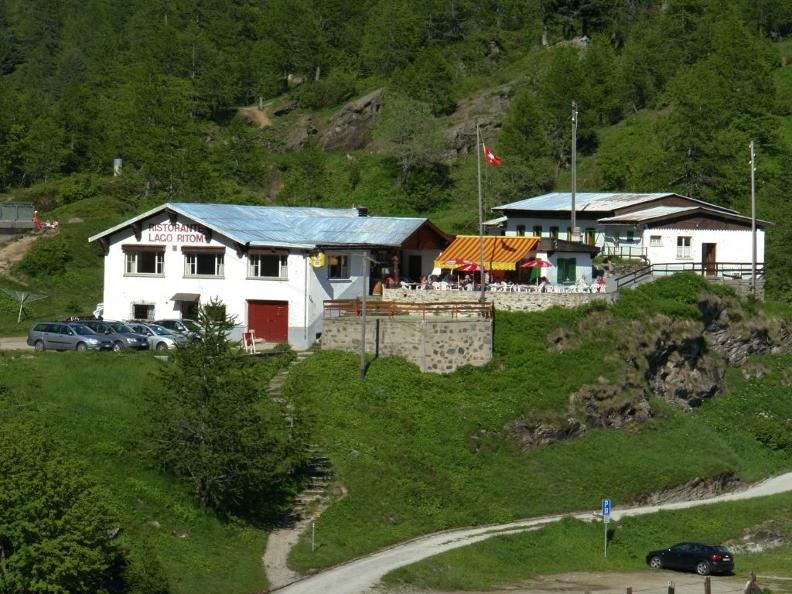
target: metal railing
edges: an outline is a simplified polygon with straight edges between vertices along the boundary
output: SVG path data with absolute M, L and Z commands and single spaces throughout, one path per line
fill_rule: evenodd
M 660 263 L 652 264 L 652 274 L 655 276 L 665 276 L 684 271 L 691 271 L 695 273 L 706 277 L 739 279 L 746 278 L 750 279 L 752 274 L 752 263 L 717 262 L 713 263 L 689 262 L 682 263 L 674 262 L 672 263 Z M 764 278 L 765 271 L 765 267 L 763 262 L 756 264 L 756 278 Z
M 418 316 L 425 320 L 429 316 L 449 316 L 453 319 L 460 317 L 479 317 L 491 320 L 494 311 L 493 304 L 488 302 L 416 302 L 394 301 L 366 301 L 366 316 L 385 316 L 390 318 L 409 315 Z M 348 300 L 329 300 L 324 302 L 324 318 L 353 317 L 359 317 L 362 313 L 362 302 L 359 298 Z
M 634 286 L 647 282 L 653 279 L 652 265 L 647 264 L 629 273 L 619 276 L 614 279 L 615 287 L 617 291 L 623 288 Z
M 640 245 L 631 245 L 619 244 L 615 245 L 605 243 L 600 249 L 600 255 L 626 259 L 645 259 L 647 256 L 647 248 Z
M 660 263 L 648 264 L 614 279 L 616 290 L 638 285 L 658 277 L 667 276 L 682 272 L 689 271 L 707 278 L 717 278 L 738 280 L 743 279 L 750 279 L 752 274 L 752 267 L 751 263 L 716 262 L 707 264 L 690 262 L 673 262 L 671 263 Z M 763 279 L 765 274 L 765 266 L 763 262 L 756 265 L 756 279 Z

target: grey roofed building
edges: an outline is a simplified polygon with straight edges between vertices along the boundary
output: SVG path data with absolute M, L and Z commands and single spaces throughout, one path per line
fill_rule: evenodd
M 366 216 L 365 209 L 355 208 L 342 209 L 330 208 L 269 206 L 197 203 L 166 203 L 89 238 L 91 242 L 105 238 L 122 229 L 144 220 L 164 210 L 175 215 L 182 215 L 229 238 L 242 246 L 311 249 L 327 246 L 399 246 L 421 227 L 427 226 L 440 235 L 448 237 L 426 218 Z
M 674 193 L 644 193 L 582 192 L 576 194 L 576 212 L 585 213 L 616 213 L 624 209 L 631 209 L 637 206 L 648 206 L 653 203 L 661 203 L 677 202 L 681 204 L 706 206 L 722 211 L 735 213 L 738 211 Z M 493 211 L 507 212 L 526 211 L 538 212 L 543 211 L 567 212 L 571 211 L 571 192 L 554 192 L 494 207 Z

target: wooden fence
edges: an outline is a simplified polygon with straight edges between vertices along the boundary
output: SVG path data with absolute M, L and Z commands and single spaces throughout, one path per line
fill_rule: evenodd
M 442 316 L 454 319 L 461 317 L 478 317 L 488 319 L 493 317 L 493 304 L 488 302 L 419 302 L 367 300 L 366 307 L 366 314 L 374 316 L 386 316 L 390 318 L 407 315 L 418 316 L 425 320 L 429 316 Z M 359 298 L 349 300 L 330 300 L 324 302 L 324 318 L 351 317 L 357 317 L 362 315 L 362 302 Z

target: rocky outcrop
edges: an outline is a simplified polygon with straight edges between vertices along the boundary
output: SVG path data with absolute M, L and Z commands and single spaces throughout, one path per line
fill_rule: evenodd
M 452 149 L 448 160 L 453 161 L 461 156 L 469 154 L 476 147 L 476 124 L 478 123 L 483 137 L 488 138 L 494 137 L 501 124 L 510 104 L 512 95 L 512 85 L 503 85 L 485 90 L 459 102 L 456 112 L 449 117 L 453 123 L 445 132 L 451 143 Z
M 587 428 L 580 421 L 573 417 L 569 417 L 563 420 L 557 421 L 531 422 L 524 419 L 519 419 L 511 421 L 504 426 L 504 434 L 516 443 L 522 452 L 526 452 L 539 445 L 545 445 L 577 437 L 583 434 Z
M 644 375 L 649 390 L 668 401 L 687 409 L 699 406 L 703 401 L 720 393 L 724 388 L 724 379 L 725 369 L 720 361 L 709 354 L 701 323 L 687 320 L 675 321 L 662 316 L 653 320 L 658 328 L 648 342 L 648 348 L 644 353 L 647 365 Z
M 318 131 L 314 123 L 313 118 L 309 115 L 302 115 L 294 124 L 289 131 L 285 139 L 286 147 L 291 150 L 298 150 L 304 148 L 310 137 L 317 134 Z
M 373 128 L 376 119 L 383 106 L 385 94 L 383 89 L 378 89 L 366 95 L 343 106 L 331 119 L 326 130 L 321 136 L 320 142 L 324 149 L 331 151 L 355 150 L 365 147 L 369 131 Z
M 738 478 L 730 473 L 724 473 L 715 476 L 702 478 L 698 477 L 684 483 L 660 490 L 642 497 L 632 502 L 635 505 L 654 505 L 673 502 L 704 499 L 716 496 L 728 492 L 739 491 L 747 486 Z
M 760 363 L 747 361 L 753 355 L 792 351 L 792 331 L 785 322 L 746 309 L 735 298 L 703 293 L 697 303 L 702 320 L 678 319 L 659 314 L 648 320 L 630 322 L 616 333 L 616 343 L 609 345 L 607 358 L 622 360 L 622 377 L 616 382 L 600 377 L 595 384 L 583 385 L 571 395 L 563 419 L 526 416 L 506 424 L 503 431 L 525 451 L 536 446 L 573 438 L 583 434 L 587 428 L 621 429 L 646 423 L 653 415 L 649 398 L 654 395 L 685 410 L 692 410 L 725 390 L 725 371 L 727 367 L 741 367 L 746 378 L 761 378 L 770 372 Z M 586 341 L 606 333 L 617 322 L 609 312 L 597 316 L 585 317 L 575 329 L 560 327 L 547 335 L 548 349 L 557 352 L 576 350 Z M 704 488 L 698 484 L 678 487 L 686 496 L 695 495 L 694 488 Z M 781 381 L 792 384 L 792 374 L 785 374 Z
M 602 377 L 601 382 L 593 385 L 584 385 L 570 396 L 570 408 L 578 413 L 578 418 L 583 418 L 586 426 L 591 428 L 614 429 L 622 429 L 634 424 L 642 424 L 649 420 L 652 415 L 652 411 L 645 394 L 631 386 L 616 386 L 605 383 Z
M 771 549 L 780 548 L 786 544 L 783 529 L 776 520 L 767 520 L 757 525 L 744 529 L 742 538 L 729 540 L 723 543 L 728 549 L 734 553 L 759 553 Z

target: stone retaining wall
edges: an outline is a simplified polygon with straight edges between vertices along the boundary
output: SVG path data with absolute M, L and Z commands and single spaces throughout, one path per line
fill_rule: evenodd
M 518 311 L 529 312 L 540 311 L 556 306 L 571 308 L 580 306 L 598 300 L 614 300 L 615 294 L 611 293 L 521 293 L 486 291 L 485 295 L 486 301 L 494 303 L 496 310 L 503 311 Z M 435 302 L 477 302 L 481 293 L 470 291 L 446 290 L 422 290 L 384 289 L 382 300 L 387 301 Z
M 424 319 L 407 315 L 391 318 L 376 316 L 368 316 L 366 326 L 366 352 L 381 356 L 400 356 L 417 365 L 424 372 L 449 373 L 464 365 L 482 366 L 492 359 L 492 320 L 478 318 L 456 319 Z M 356 352 L 360 351 L 361 321 L 360 317 L 325 318 L 321 340 L 322 348 Z
M 708 281 L 714 284 L 721 284 L 731 287 L 739 297 L 744 298 L 751 295 L 751 278 L 733 279 L 718 277 L 720 278 L 707 278 Z M 765 278 L 758 278 L 756 281 L 756 295 L 758 299 L 764 301 L 765 297 Z

